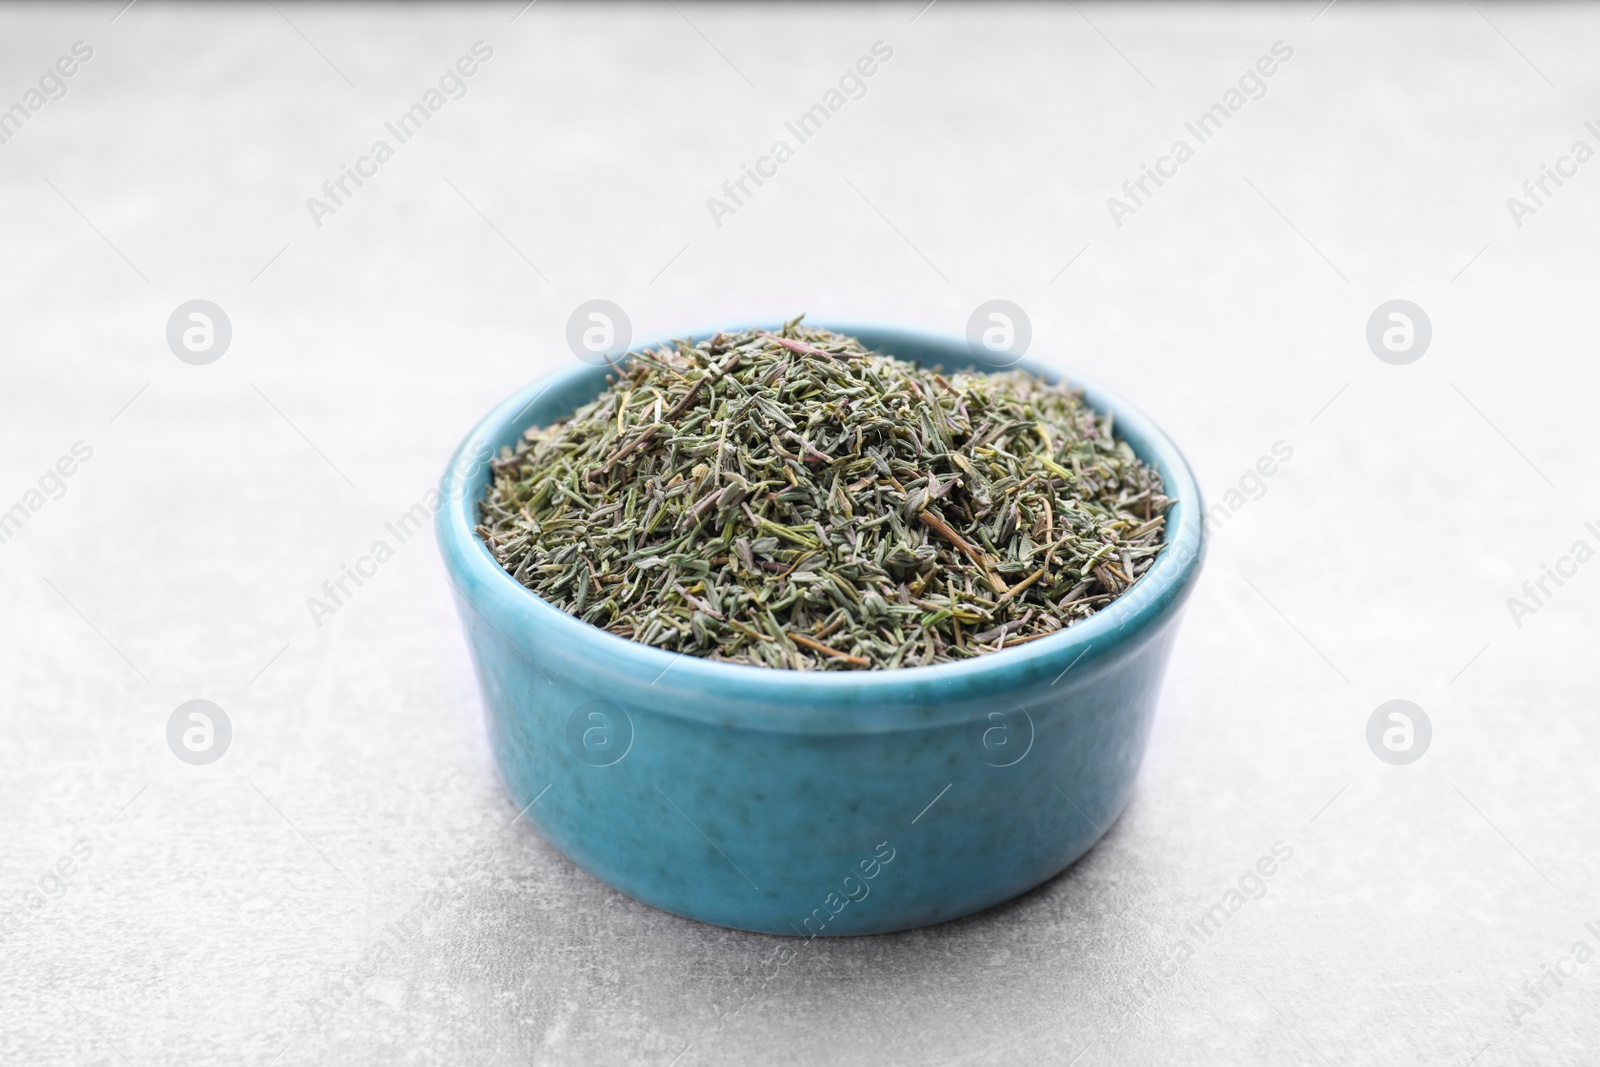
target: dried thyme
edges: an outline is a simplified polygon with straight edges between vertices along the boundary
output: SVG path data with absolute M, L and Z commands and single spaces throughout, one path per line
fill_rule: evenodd
M 598 398 L 554 425 L 534 428 L 496 460 L 477 531 L 510 575 L 563 611 L 626 638 L 690 655 L 777 668 L 841 670 L 925 665 L 969 658 L 1043 637 L 1103 609 L 1149 567 L 1162 547 L 1167 500 L 1159 475 L 1113 437 L 1112 416 L 1091 411 L 1077 391 L 1020 372 L 949 375 L 869 352 L 852 338 L 802 326 L 797 318 L 777 333 L 750 330 L 633 354 Z

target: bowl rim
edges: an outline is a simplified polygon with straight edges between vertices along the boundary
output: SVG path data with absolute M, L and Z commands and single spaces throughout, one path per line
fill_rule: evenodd
M 1196 581 L 1205 552 L 1204 505 L 1194 475 L 1179 449 L 1162 429 L 1119 394 L 1066 368 L 1024 358 L 992 369 L 1022 369 L 1082 390 L 1089 407 L 1113 415 L 1113 432 L 1159 470 L 1170 499 L 1167 548 L 1127 592 L 1090 618 L 1021 646 L 960 661 L 912 667 L 842 671 L 802 671 L 717 661 L 640 644 L 569 615 L 517 581 L 501 566 L 475 532 L 478 499 L 487 484 L 487 460 L 535 422 L 526 415 L 542 397 L 609 371 L 609 367 L 580 362 L 545 373 L 496 405 L 471 430 L 453 454 L 438 488 L 442 497 L 435 525 L 450 581 L 460 599 L 493 625 L 486 608 L 502 619 L 520 617 L 596 664 L 603 664 L 623 687 L 636 678 L 659 679 L 671 671 L 674 692 L 736 698 L 745 708 L 775 706 L 798 715 L 832 705 L 860 705 L 912 689 L 958 697 L 990 695 L 1041 675 L 1053 676 L 1064 661 L 1069 669 L 1095 648 L 1094 662 L 1119 647 L 1140 644 L 1177 614 Z M 949 352 L 954 362 L 976 363 L 964 338 L 886 322 L 808 319 L 805 324 L 854 336 L 865 334 Z M 696 342 L 718 331 L 702 329 L 629 346 L 632 352 L 688 337 Z M 769 711 L 748 713 L 752 725 L 782 726 Z M 682 710 L 689 718 L 725 718 L 691 706 Z M 534 650 L 495 628 L 526 657 Z

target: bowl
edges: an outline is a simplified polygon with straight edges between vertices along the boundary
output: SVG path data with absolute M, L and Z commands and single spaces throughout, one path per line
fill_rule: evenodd
M 1069 375 L 1094 409 L 1114 414 L 1114 431 L 1161 474 L 1170 498 L 1166 550 L 1123 596 L 1079 624 L 1015 648 L 950 664 L 886 670 L 803 672 L 715 662 L 635 643 L 568 616 L 507 575 L 473 531 L 493 456 L 527 428 L 565 416 L 603 391 L 609 367 L 576 364 L 527 386 L 488 414 L 462 443 L 443 479 L 436 531 L 482 692 L 491 746 L 506 787 L 529 825 L 573 863 L 623 894 L 678 915 L 737 929 L 805 937 L 882 933 L 946 921 L 997 905 L 1059 874 L 1101 838 L 1130 801 L 1183 606 L 1200 570 L 1204 542 L 1200 498 L 1192 473 L 1172 441 L 1124 400 Z M 949 370 L 987 369 L 965 342 L 896 327 L 836 324 L 872 349 Z M 1018 366 L 1055 381 L 1060 373 L 1023 359 Z

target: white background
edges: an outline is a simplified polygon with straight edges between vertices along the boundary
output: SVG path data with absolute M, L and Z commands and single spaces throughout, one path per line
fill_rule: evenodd
M 11 910 L 81 838 L 93 854 L 0 950 L 0 1059 L 21 1063 L 1017 1064 L 1578 1063 L 1599 1040 L 1600 959 L 1538 1004 L 1520 988 L 1583 942 L 1600 952 L 1594 658 L 1600 565 L 1588 564 L 1517 627 L 1505 603 L 1600 520 L 1594 461 L 1597 161 L 1515 226 L 1505 202 L 1600 120 L 1594 9 L 1503 4 L 1156 6 L 570 6 L 513 2 L 477 7 L 10 7 L 0 10 L 0 106 L 10 106 L 80 39 L 94 56 L 0 151 L 0 510 L 15 504 L 80 439 L 94 454 L 0 551 L 0 904 Z M 1105 381 L 1169 429 L 1215 504 L 1279 440 L 1294 454 L 1217 532 L 1180 641 L 1136 799 L 1105 842 L 1060 879 L 992 913 L 912 934 L 825 943 L 767 983 L 759 977 L 776 940 L 702 926 L 634 903 L 577 871 L 513 819 L 484 744 L 479 699 L 431 535 L 414 539 L 320 629 L 305 604 L 435 483 L 454 445 L 493 402 L 565 361 L 568 313 L 596 296 L 626 307 L 637 339 L 794 315 L 891 321 L 958 335 L 980 301 L 1009 298 L 1031 315 L 1034 355 Z M 881 39 L 894 57 L 745 207 L 716 227 L 704 204 Z M 494 56 L 338 213 L 315 226 L 305 204 L 479 39 Z M 1115 226 L 1105 204 L 1280 39 L 1294 56 L 1138 213 Z M 494 859 L 330 1019 L 305 1007 L 480 840 Z M 1294 858 L 1169 980 L 1149 978 L 1192 922 L 1279 840 Z M 191 768 L 166 747 L 167 716 L 193 697 L 222 705 L 235 733 L 220 762 Z M 1395 297 L 1427 310 L 1432 347 L 1408 367 L 1380 363 L 1364 341 L 1368 315 Z M 1426 709 L 1434 741 L 1410 767 L 1387 766 L 1366 747 L 1367 717 L 1395 697 Z M 226 309 L 234 340 L 220 361 L 191 367 L 167 349 L 167 316 L 195 297 Z

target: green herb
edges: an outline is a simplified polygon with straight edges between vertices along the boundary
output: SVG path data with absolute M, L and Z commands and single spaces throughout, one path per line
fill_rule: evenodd
M 792 669 L 896 668 L 964 659 L 1037 639 L 1089 616 L 1126 591 L 1159 554 L 1168 503 L 1159 476 L 1112 436 L 1112 417 L 1089 409 L 1078 392 L 1020 371 L 948 376 L 866 350 L 855 339 L 800 325 L 798 318 L 775 334 L 754 329 L 632 354 L 597 399 L 552 426 L 531 428 L 496 460 L 477 532 L 510 575 L 560 609 L 618 635 L 665 649 L 719 660 Z

